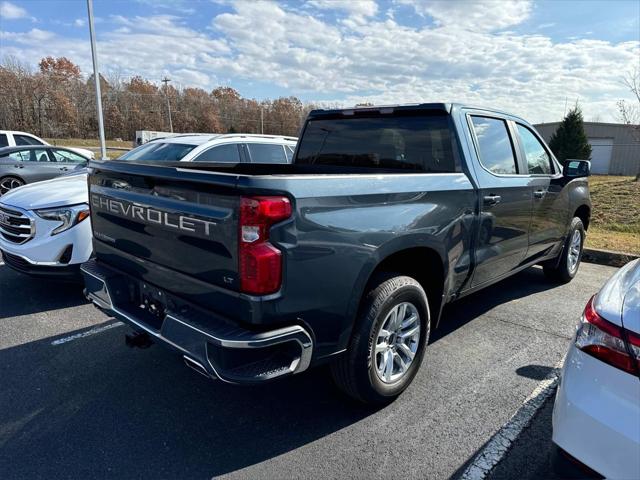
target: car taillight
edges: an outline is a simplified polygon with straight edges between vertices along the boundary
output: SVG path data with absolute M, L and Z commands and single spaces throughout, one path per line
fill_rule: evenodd
M 282 253 L 269 242 L 269 230 L 272 225 L 290 217 L 292 212 L 290 200 L 285 197 L 257 196 L 255 197 L 241 197 L 240 204 L 239 227 L 239 262 L 240 284 L 241 291 L 252 294 L 263 295 L 276 292 L 280 288 L 282 280 Z
M 640 371 L 640 336 L 606 320 L 597 313 L 593 305 L 593 296 L 586 305 L 577 333 L 575 344 L 582 351 L 610 365 L 635 375 Z M 628 350 L 625 342 L 625 336 L 628 341 Z M 632 356 L 628 355 L 630 349 Z

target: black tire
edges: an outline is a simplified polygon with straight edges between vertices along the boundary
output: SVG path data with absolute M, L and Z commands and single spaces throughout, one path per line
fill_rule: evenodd
M 585 230 L 581 219 L 577 217 L 573 217 L 570 228 L 561 253 L 557 260 L 543 265 L 543 269 L 546 276 L 551 280 L 562 283 L 567 283 L 571 281 L 578 272 L 582 256 L 585 237 Z M 577 231 L 580 236 L 580 243 L 576 261 L 575 267 L 571 267 L 572 263 L 569 259 L 570 255 L 575 255 L 575 245 L 571 246 Z
M 6 193 L 12 189 L 25 184 L 25 182 L 21 178 L 10 175 L 6 176 L 0 178 L 0 197 Z
M 345 393 L 359 401 L 371 404 L 384 404 L 393 401 L 409 386 L 420 367 L 429 337 L 430 329 L 430 314 L 427 296 L 419 283 L 414 278 L 393 274 L 389 274 L 378 279 L 367 293 L 353 331 L 349 346 L 346 352 L 332 362 L 331 367 L 332 375 L 336 383 Z M 420 328 L 419 337 L 413 359 L 400 378 L 387 384 L 377 376 L 377 356 L 373 352 L 381 329 L 390 312 L 396 307 L 406 303 L 413 305 L 417 311 Z M 396 360 L 391 360 L 393 370 Z

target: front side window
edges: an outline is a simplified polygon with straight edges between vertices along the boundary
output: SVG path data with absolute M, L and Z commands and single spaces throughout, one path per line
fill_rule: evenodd
M 307 124 L 299 145 L 296 162 L 298 164 L 370 168 L 397 169 L 431 173 L 448 173 L 458 171 L 454 153 L 454 142 L 448 115 L 440 114 L 406 114 L 398 113 L 393 115 L 354 116 L 350 118 L 320 119 L 311 119 Z
M 231 163 L 236 164 L 241 162 L 237 144 L 228 144 L 226 145 L 221 145 L 210 148 L 194 158 L 193 161 L 198 162 L 227 163 Z
M 88 161 L 85 158 L 75 153 L 64 150 L 59 150 L 53 149 L 51 150 L 57 162 L 72 163 L 84 163 Z
M 288 163 L 283 146 L 278 144 L 267 144 L 249 143 L 247 145 L 252 163 L 280 163 L 278 164 Z
M 14 139 L 17 146 L 41 145 L 43 145 L 43 143 L 37 139 L 33 137 L 25 135 L 15 134 L 14 135 Z
M 117 158 L 120 161 L 133 161 L 166 162 L 179 161 L 198 145 L 193 145 L 173 143 L 166 143 L 158 141 L 152 141 L 134 149 Z
M 499 174 L 516 174 L 517 170 L 516 159 L 505 120 L 493 118 L 476 116 L 471 117 L 476 138 L 477 138 L 480 160 L 483 166 L 492 173 Z
M 524 151 L 527 162 L 529 174 L 544 174 L 548 175 L 554 173 L 551 164 L 551 159 L 544 147 L 531 131 L 523 125 L 517 124 L 517 129 Z
M 0 134 L 0 148 L 8 146 L 8 139 L 6 134 Z

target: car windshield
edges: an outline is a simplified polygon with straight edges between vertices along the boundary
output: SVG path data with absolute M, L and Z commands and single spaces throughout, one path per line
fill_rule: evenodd
M 171 162 L 180 160 L 196 147 L 196 145 L 181 144 L 175 143 L 150 142 L 126 153 L 118 158 L 119 161 L 162 161 Z

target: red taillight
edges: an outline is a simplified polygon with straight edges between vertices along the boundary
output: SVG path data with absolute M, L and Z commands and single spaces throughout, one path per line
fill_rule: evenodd
M 592 297 L 586 305 L 581 323 L 576 336 L 576 347 L 594 357 L 608 364 L 632 374 L 637 374 L 640 368 L 640 336 L 608 321 L 601 317 L 595 310 Z M 629 343 L 629 348 L 633 355 L 629 355 L 625 340 L 625 336 Z
M 246 293 L 263 295 L 276 292 L 280 288 L 282 280 L 282 253 L 269 242 L 269 230 L 272 225 L 290 217 L 292 212 L 290 201 L 285 197 L 255 196 L 257 197 L 241 197 L 240 204 L 239 227 L 239 269 L 241 290 Z

